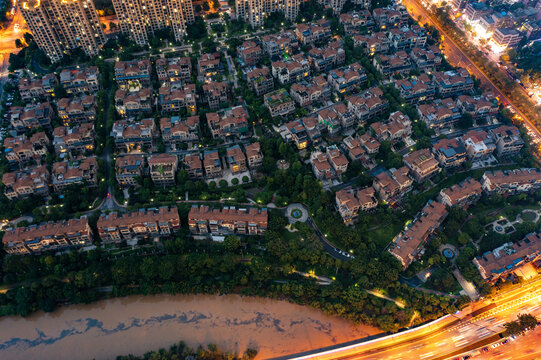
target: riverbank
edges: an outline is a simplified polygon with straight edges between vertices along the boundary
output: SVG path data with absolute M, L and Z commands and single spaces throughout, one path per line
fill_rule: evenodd
M 326 315 L 322 312 L 309 307 L 300 306 L 284 301 L 234 295 L 157 295 L 153 296 L 132 296 L 101 301 L 88 305 L 74 305 L 61 308 L 49 314 L 38 312 L 26 318 L 8 317 L 0 319 L 0 352 L 4 358 L 29 360 L 68 359 L 114 359 L 117 355 L 128 354 L 141 355 L 147 351 L 169 346 L 181 340 L 191 347 L 213 343 L 225 351 L 241 353 L 249 347 L 258 350 L 257 359 L 264 359 L 331 345 L 380 333 L 379 329 L 368 326 L 355 326 L 346 320 Z

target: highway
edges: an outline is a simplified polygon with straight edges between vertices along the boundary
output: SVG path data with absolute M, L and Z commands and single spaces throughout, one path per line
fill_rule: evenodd
M 478 78 L 485 87 L 496 95 L 501 101 L 503 100 L 512 107 L 514 111 L 524 119 L 526 126 L 536 138 L 538 142 L 541 139 L 541 132 L 499 89 L 489 78 L 484 72 L 475 65 L 465 53 L 443 29 L 438 23 L 417 0 L 402 0 L 402 2 L 407 8 L 412 18 L 417 19 L 421 17 L 421 23 L 429 23 L 437 28 L 441 35 L 444 35 L 444 40 L 442 44 L 444 45 L 444 54 L 451 65 L 456 66 L 464 67 L 473 75 Z
M 537 316 L 541 316 L 541 276 L 521 286 L 504 292 L 490 300 L 482 300 L 472 304 L 462 311 L 442 318 L 426 325 L 393 335 L 358 343 L 317 350 L 311 353 L 288 356 L 275 359 L 323 359 L 364 360 L 387 359 L 391 360 L 410 359 L 443 359 L 452 357 L 460 350 L 476 344 L 480 341 L 491 342 L 498 333 L 502 332 L 504 323 L 516 319 L 517 314 L 525 312 L 531 313 Z M 503 345 L 497 350 L 490 348 L 485 356 L 493 356 L 507 345 Z M 518 338 L 514 343 L 520 343 L 523 338 Z M 524 347 L 524 351 L 529 351 L 528 347 Z

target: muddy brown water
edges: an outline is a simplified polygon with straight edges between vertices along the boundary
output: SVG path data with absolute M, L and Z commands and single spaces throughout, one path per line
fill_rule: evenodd
M 380 330 L 367 326 L 356 326 L 345 320 L 329 316 L 318 310 L 284 301 L 234 295 L 219 296 L 215 295 L 157 295 L 153 296 L 135 296 L 106 300 L 87 305 L 74 305 L 61 308 L 49 314 L 38 312 L 26 318 L 16 317 L 0 317 L 0 359 L 46 360 L 51 359 L 113 359 L 118 355 L 136 354 L 141 355 L 148 351 L 166 347 L 181 340 L 191 347 L 213 343 L 225 350 L 241 353 L 248 347 L 259 350 L 258 360 L 317 348 L 376 334 Z

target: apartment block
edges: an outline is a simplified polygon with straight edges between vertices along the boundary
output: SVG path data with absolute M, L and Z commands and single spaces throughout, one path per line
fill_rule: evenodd
M 424 246 L 434 232 L 438 230 L 448 213 L 444 205 L 436 201 L 430 200 L 420 213 L 416 217 L 407 229 L 396 236 L 393 240 L 389 248 L 389 252 L 397 258 L 401 263 L 404 269 L 408 267 L 411 263 L 423 254 L 424 250 Z
M 446 189 L 442 189 L 439 194 L 439 201 L 446 206 L 450 207 L 459 206 L 463 207 L 471 204 L 476 203 L 481 196 L 483 190 L 481 183 L 476 180 L 471 178 L 464 179 L 465 180 Z
M 523 239 L 516 243 L 507 243 L 491 251 L 487 251 L 482 255 L 474 258 L 473 262 L 476 266 L 484 280 L 490 282 L 494 282 L 499 279 L 503 279 L 510 275 L 524 265 L 538 260 L 541 256 L 541 234 L 539 232 L 529 234 Z
M 184 120 L 177 116 L 173 117 L 160 119 L 160 129 L 162 138 L 165 144 L 169 146 L 172 150 L 176 150 L 181 147 L 183 143 L 196 142 L 199 140 L 199 116 L 191 116 L 185 119 Z
M 21 135 L 16 137 L 11 137 L 5 138 L 3 143 L 6 160 L 10 163 L 15 163 L 24 164 L 30 160 L 34 160 L 39 163 L 43 157 L 45 157 L 48 153 L 47 148 L 50 144 L 49 139 L 44 132 L 37 132 L 29 138 L 25 135 Z
M 77 95 L 83 93 L 91 94 L 98 91 L 100 88 L 100 81 L 101 77 L 98 66 L 93 66 L 81 69 L 65 69 L 61 71 L 59 77 L 60 83 L 69 95 Z
M 116 148 L 120 151 L 124 150 L 129 153 L 133 150 L 148 151 L 155 151 L 155 141 L 158 136 L 158 131 L 155 125 L 154 119 L 150 118 L 147 118 L 140 121 L 134 122 L 130 122 L 126 120 L 119 120 L 114 123 L 111 133 L 115 143 Z
M 522 38 L 521 34 L 517 30 L 510 28 L 498 28 L 493 32 L 492 38 L 496 44 L 502 47 L 506 47 L 506 48 L 515 46 L 519 44 Z
M 117 181 L 120 186 L 124 188 L 131 187 L 138 187 L 139 185 L 137 180 L 141 178 L 145 173 L 145 159 L 143 155 L 133 154 L 129 154 L 127 155 L 122 155 L 117 157 L 115 161 L 115 176 Z
M 268 213 L 266 208 L 259 209 L 257 208 L 245 208 L 225 207 L 221 209 L 211 208 L 204 205 L 193 205 L 188 215 L 189 228 L 192 234 L 203 235 L 228 235 L 232 234 L 251 235 L 261 235 L 266 231 L 268 224 Z
M 40 104 L 30 104 L 23 107 L 11 107 L 12 115 L 11 113 L 10 122 L 17 132 L 23 132 L 30 129 L 42 128 L 45 129 L 51 129 L 51 122 L 54 117 L 54 112 L 51 104 L 47 102 L 44 102 Z
M 93 151 L 95 147 L 95 132 L 93 123 L 85 123 L 78 126 L 69 128 L 62 126 L 55 128 L 53 132 L 53 145 L 56 153 L 61 156 L 64 154 L 72 156 L 82 155 L 84 153 Z
M 531 169 L 521 169 L 500 171 L 488 171 L 484 173 L 481 181 L 483 189 L 486 193 L 514 194 L 532 191 L 541 188 L 541 170 L 537 168 L 533 168 Z
M 17 0 L 18 7 L 38 46 L 52 62 L 56 62 L 63 58 L 64 54 L 73 49 L 79 48 L 91 57 L 97 55 L 101 47 L 105 42 L 105 38 L 93 0 L 58 1 L 52 0 Z
M 2 177 L 2 182 L 4 186 L 4 195 L 10 200 L 19 199 L 27 196 L 34 195 L 45 197 L 49 195 L 50 174 L 46 167 L 44 165 L 13 172 L 5 172 Z
M 190 114 L 195 114 L 197 109 L 196 102 L 197 97 L 195 84 L 188 84 L 181 86 L 177 84 L 174 84 L 170 86 L 163 86 L 159 89 L 158 100 L 162 113 L 178 113 L 185 109 Z
M 272 117 L 285 116 L 295 111 L 295 104 L 292 98 L 286 90 L 282 88 L 269 93 L 264 96 L 264 104 L 269 110 Z
M 466 149 L 459 138 L 454 138 L 450 139 L 442 139 L 433 144 L 432 150 L 441 167 L 447 169 L 460 166 L 465 162 L 467 158 L 467 154 Z
M 422 182 L 437 174 L 441 169 L 438 162 L 430 151 L 429 149 L 422 149 L 406 154 L 403 159 L 405 165 L 410 169 L 413 176 L 417 182 Z
M 206 116 L 209 128 L 214 139 L 232 140 L 245 138 L 249 136 L 249 126 L 248 122 L 249 116 L 247 110 L 242 106 L 236 106 L 236 107 L 225 109 L 215 113 L 207 113 Z
M 150 175 L 153 182 L 156 186 L 162 186 L 162 187 L 175 185 L 176 179 L 176 175 L 178 164 L 178 159 L 176 155 L 162 154 L 156 155 L 151 155 L 148 160 L 149 168 Z
M 152 239 L 156 241 L 161 238 L 171 237 L 176 232 L 180 229 L 180 219 L 177 206 L 166 207 L 141 209 L 123 214 L 115 212 L 107 214 L 102 214 L 98 220 L 97 225 L 99 235 L 103 243 L 119 243 L 122 241 L 129 241 L 147 239 Z
M 257 96 L 261 96 L 267 93 L 272 91 L 274 88 L 274 79 L 272 76 L 268 67 L 264 67 L 262 68 L 256 68 L 252 70 L 246 74 L 247 81 L 251 86 L 254 92 Z
M 294 22 L 298 14 L 301 2 L 298 0 L 280 0 L 276 1 L 266 0 L 259 1 L 253 0 L 240 0 L 235 2 L 236 7 L 235 12 L 238 18 L 247 22 L 254 28 L 262 26 L 265 18 L 272 13 L 277 12 L 282 12 L 285 18 Z
M 52 175 L 52 181 L 55 191 L 60 192 L 66 188 L 73 185 L 83 185 L 87 187 L 95 187 L 98 183 L 97 175 L 98 169 L 97 157 L 93 156 L 91 157 L 83 158 L 79 158 L 69 161 L 56 162 L 53 164 Z
M 515 126 L 508 126 L 504 125 L 494 129 L 491 129 L 489 132 L 495 142 L 496 147 L 496 151 L 499 157 L 503 157 L 512 156 L 518 154 L 521 150 L 524 145 L 524 142 L 520 135 L 519 129 Z
M 56 222 L 51 222 L 38 225 L 32 225 L 25 227 L 20 227 L 6 231 L 2 240 L 4 246 L 4 250 L 9 254 L 17 255 L 38 254 L 48 251 L 54 251 L 72 247 L 78 247 L 92 244 L 93 233 L 86 217 L 82 217 L 79 219 L 73 219 Z
M 228 104 L 229 85 L 225 82 L 211 82 L 203 85 L 204 98 L 208 105 L 211 110 L 215 110 L 219 108 L 224 104 Z
M 96 101 L 94 95 L 87 95 L 79 98 L 70 99 L 68 98 L 62 98 L 57 103 L 57 110 L 59 119 L 61 120 L 64 126 L 76 126 L 83 123 L 94 122 L 96 115 Z

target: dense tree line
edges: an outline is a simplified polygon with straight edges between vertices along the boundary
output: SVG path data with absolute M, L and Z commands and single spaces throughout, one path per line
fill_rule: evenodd
M 180 342 L 172 346 L 168 350 L 162 349 L 146 353 L 142 356 L 126 355 L 128 356 L 117 356 L 115 360 L 182 360 L 192 358 L 199 360 L 251 360 L 257 355 L 257 351 L 249 348 L 240 356 L 235 353 L 229 353 L 222 350 L 212 343 L 205 347 L 200 346 L 196 349 L 192 349 L 186 346 L 184 342 Z

